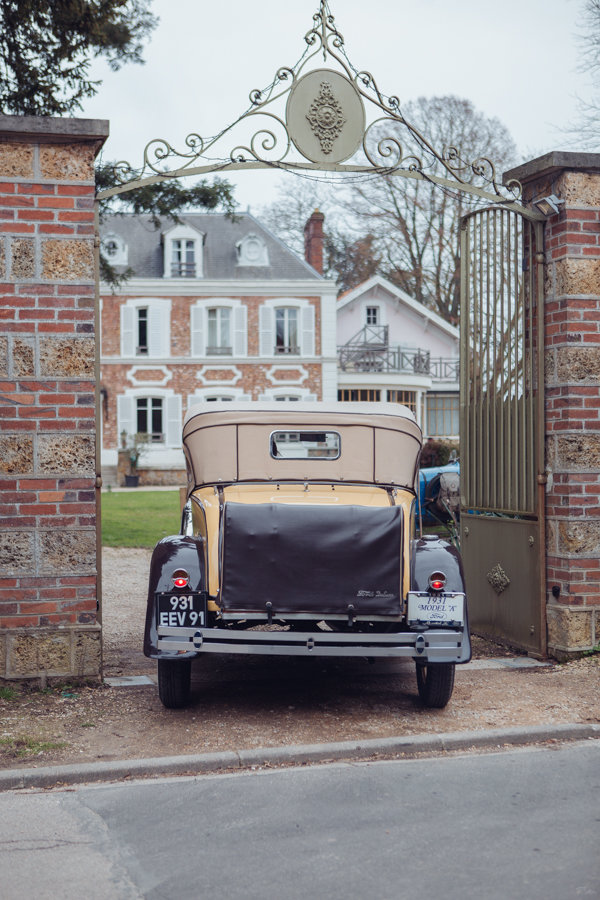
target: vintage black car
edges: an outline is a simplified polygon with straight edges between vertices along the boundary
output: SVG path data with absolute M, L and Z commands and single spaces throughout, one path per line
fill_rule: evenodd
M 164 538 L 156 545 L 151 564 L 144 644 L 145 655 L 157 659 L 159 696 L 165 706 L 176 709 L 189 701 L 192 659 L 207 653 L 270 654 L 310 657 L 407 657 L 415 660 L 419 696 L 428 707 L 445 707 L 452 694 L 456 664 L 468 662 L 471 655 L 464 578 L 458 550 L 444 538 L 419 533 L 418 466 L 423 436 L 410 410 L 397 404 L 323 403 L 207 403 L 191 408 L 182 427 L 188 482 L 181 534 Z

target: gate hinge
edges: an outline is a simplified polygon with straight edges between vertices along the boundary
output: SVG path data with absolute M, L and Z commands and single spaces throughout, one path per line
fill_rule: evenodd
M 544 484 L 544 485 L 548 482 L 548 477 L 546 473 L 542 473 L 538 473 L 537 479 L 537 483 L 541 485 Z

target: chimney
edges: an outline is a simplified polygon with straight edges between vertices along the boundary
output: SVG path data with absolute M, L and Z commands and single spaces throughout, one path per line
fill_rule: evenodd
M 319 274 L 323 274 L 323 224 L 325 216 L 316 208 L 306 223 L 304 228 L 305 258 L 308 264 L 312 266 Z

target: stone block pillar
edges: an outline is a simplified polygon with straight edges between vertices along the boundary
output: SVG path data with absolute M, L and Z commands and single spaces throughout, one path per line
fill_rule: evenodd
M 96 367 L 94 183 L 93 162 L 108 133 L 107 121 L 0 116 L 0 469 L 0 679 L 98 677 L 101 672 L 101 633 L 97 618 L 96 457 Z
M 553 152 L 509 172 L 506 177 L 516 177 L 524 185 L 524 199 L 532 201 L 553 194 L 560 199 L 559 212 L 548 218 L 545 228 L 545 272 L 546 468 L 547 475 L 546 506 L 547 525 L 546 550 L 548 649 L 553 656 L 566 657 L 591 648 L 600 642 L 600 154 Z

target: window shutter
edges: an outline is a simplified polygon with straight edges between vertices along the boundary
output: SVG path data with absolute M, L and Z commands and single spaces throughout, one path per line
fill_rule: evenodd
M 169 355 L 169 324 L 167 304 L 149 305 L 148 311 L 149 319 L 149 357 L 164 357 Z
M 233 355 L 236 357 L 243 357 L 247 356 L 247 307 L 243 304 L 233 309 L 234 330 L 233 343 Z
M 308 305 L 302 309 L 302 345 L 301 352 L 303 356 L 315 356 L 315 311 L 313 305 Z
M 273 309 L 264 305 L 259 308 L 259 356 L 274 356 L 274 341 L 273 326 L 274 316 Z
M 166 398 L 166 428 L 165 432 L 166 440 L 167 447 L 180 447 L 182 444 L 182 411 L 181 396 L 175 395 Z
M 119 395 L 117 398 L 117 436 L 118 446 L 121 447 L 121 432 L 124 431 L 129 435 L 133 435 L 137 431 L 135 417 L 135 413 L 134 398 L 126 395 Z
M 205 355 L 205 349 L 203 337 L 203 330 L 205 310 L 203 306 L 195 305 L 191 307 L 191 353 L 192 357 L 201 357 Z
M 135 356 L 136 351 L 135 346 L 134 332 L 135 310 L 124 304 L 121 307 L 121 316 L 120 320 L 121 326 L 121 356 L 128 357 Z

